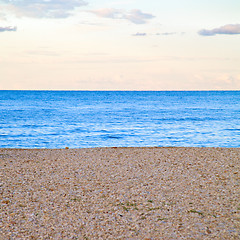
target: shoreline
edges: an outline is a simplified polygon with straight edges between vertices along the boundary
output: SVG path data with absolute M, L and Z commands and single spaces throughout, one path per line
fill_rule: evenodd
M 183 149 L 240 149 L 240 147 L 218 147 L 200 146 L 202 147 L 196 146 L 115 146 L 97 147 L 82 147 L 84 148 L 71 147 L 65 146 L 67 147 L 57 148 L 14 148 L 6 147 L 8 148 L 0 147 L 0 151 L 5 150 L 74 150 L 93 149 L 147 149 L 145 148 L 153 149 L 157 148 L 162 149 L 166 148 L 166 149 L 170 148 Z
M 1 177 L 0 190 L 1 203 L 0 238 L 9 239 L 141 239 L 240 239 L 240 191 L 240 148 L 202 147 L 106 147 L 102 148 L 35 149 L 28 149 L 0 148 Z

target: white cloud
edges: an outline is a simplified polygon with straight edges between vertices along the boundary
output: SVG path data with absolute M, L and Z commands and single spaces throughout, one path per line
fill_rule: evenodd
M 168 32 L 156 33 L 148 34 L 144 32 L 138 32 L 136 33 L 131 35 L 134 36 L 170 36 L 180 34 L 178 35 L 182 34 L 181 35 L 185 33 L 172 32 Z
M 0 20 L 4 20 L 5 21 L 6 20 L 6 16 L 5 13 L 1 12 L 0 13 Z M 0 12 L 2 10 L 0 6 Z
M 83 6 L 88 4 L 85 1 L 81 0 L 14 0 L 8 1 L 10 0 L 0 0 L 4 5 L 6 10 L 12 11 L 17 17 L 24 16 L 35 18 L 64 18 L 68 17 L 72 15 L 72 12 L 75 8 Z
M 0 32 L 14 31 L 17 31 L 17 27 L 8 26 L 6 27 L 0 27 Z
M 132 23 L 139 24 L 144 24 L 148 22 L 146 21 L 155 17 L 154 15 L 148 13 L 144 13 L 140 10 L 136 9 L 134 9 L 128 12 L 124 10 L 122 10 L 111 8 L 102 8 L 104 9 L 100 9 L 89 11 L 90 12 L 98 16 L 99 17 L 115 19 L 123 19 L 131 21 Z
M 240 34 L 240 24 L 230 24 L 222 26 L 221 27 L 209 30 L 205 29 L 203 29 L 198 32 L 200 34 L 198 35 L 207 36 L 213 36 L 219 34 L 225 34 L 229 35 Z
M 93 13 L 99 17 L 108 18 L 116 19 L 121 18 L 122 18 L 122 11 L 120 10 L 115 9 L 111 8 L 101 8 L 103 9 L 99 9 L 90 11 L 89 12 Z
M 129 14 L 128 12 L 125 16 L 125 18 L 132 22 L 136 24 L 142 24 L 146 23 L 148 19 L 151 19 L 155 17 L 153 15 L 148 13 L 144 13 L 137 9 L 132 10 Z
M 137 37 L 147 36 L 147 33 L 138 33 L 140 32 L 134 34 L 131 36 L 139 36 Z
M 176 32 L 165 32 L 161 33 L 157 33 L 156 35 L 160 36 L 164 36 L 175 35 L 178 33 Z

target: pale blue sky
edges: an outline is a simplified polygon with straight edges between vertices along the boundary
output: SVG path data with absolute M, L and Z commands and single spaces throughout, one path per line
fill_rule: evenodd
M 240 89 L 240 13 L 240 0 L 234 0 L 203 0 L 199 1 L 185 0 L 154 1 L 136 0 L 94 0 L 61 0 L 35 0 L 31 1 L 23 0 L 0 0 L 0 89 L 62 89 L 91 90 L 163 90 Z

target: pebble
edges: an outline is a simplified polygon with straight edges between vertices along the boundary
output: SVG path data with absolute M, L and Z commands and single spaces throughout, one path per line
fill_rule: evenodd
M 66 149 L 0 149 L 0 239 L 153 239 L 240 239 L 240 191 L 239 187 L 240 153 L 240 148 L 162 148 L 158 147 L 134 148 L 112 148 L 70 149 L 66 146 Z

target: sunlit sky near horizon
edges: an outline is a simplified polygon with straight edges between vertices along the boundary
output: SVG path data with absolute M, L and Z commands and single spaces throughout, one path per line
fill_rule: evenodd
M 171 0 L 167 1 L 157 0 L 39 0 L 0 0 L 0 89 L 20 89 L 81 90 L 240 90 L 240 0 L 203 0 L 199 1 L 187 0 Z

